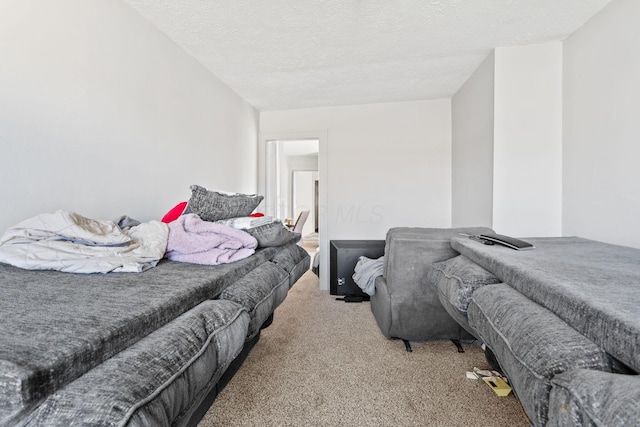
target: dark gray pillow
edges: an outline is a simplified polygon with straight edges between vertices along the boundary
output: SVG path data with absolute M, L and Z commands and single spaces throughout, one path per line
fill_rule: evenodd
M 258 240 L 258 247 L 264 247 L 281 246 L 292 241 L 299 241 L 302 235 L 289 231 L 280 221 L 275 221 L 275 222 L 244 230 Z
M 229 194 L 210 190 L 198 185 L 191 185 L 192 194 L 185 213 L 196 213 L 202 220 L 209 221 L 214 221 L 232 218 L 249 216 L 263 199 L 263 195 L 253 194 L 243 194 L 239 193 Z

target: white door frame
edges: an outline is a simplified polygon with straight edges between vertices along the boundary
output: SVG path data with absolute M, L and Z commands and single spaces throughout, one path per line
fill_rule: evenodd
M 328 139 L 326 131 L 310 131 L 304 132 L 260 133 L 258 141 L 258 190 L 259 194 L 264 194 L 266 199 L 268 192 L 268 184 L 273 177 L 267 177 L 267 141 L 280 140 L 294 140 L 315 139 L 319 140 L 318 168 L 319 180 L 319 194 L 318 213 L 319 231 L 318 235 L 320 251 L 320 289 L 329 291 L 329 262 L 328 219 L 327 215 L 328 211 Z M 264 201 L 266 208 L 267 201 Z

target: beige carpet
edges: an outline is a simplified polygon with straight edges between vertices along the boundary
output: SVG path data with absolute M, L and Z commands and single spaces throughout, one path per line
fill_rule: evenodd
M 465 372 L 475 367 L 484 368 L 488 366 L 479 346 L 465 345 L 465 353 L 458 353 L 451 342 L 412 343 L 413 353 L 406 352 L 401 341 L 387 339 L 380 333 L 368 303 L 343 303 L 327 292 L 319 291 L 317 277 L 308 271 L 293 287 L 284 303 L 276 310 L 273 324 L 262 332 L 261 338 L 243 365 L 217 399 L 199 425 L 203 427 L 226 426 L 529 426 L 529 421 L 514 395 L 499 398 L 487 385 L 465 378 Z

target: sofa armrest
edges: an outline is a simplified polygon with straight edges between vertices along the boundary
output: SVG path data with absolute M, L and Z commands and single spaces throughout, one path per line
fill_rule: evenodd
M 428 270 L 433 263 L 443 261 L 454 257 L 459 254 L 451 248 L 450 241 L 452 237 L 457 236 L 461 233 L 476 234 L 493 233 L 492 229 L 484 227 L 438 229 L 434 228 L 414 228 L 400 227 L 391 229 L 387 232 L 385 247 L 385 262 L 383 275 L 387 281 L 390 294 L 397 292 L 402 292 L 402 288 L 414 286 L 418 282 L 424 280 Z

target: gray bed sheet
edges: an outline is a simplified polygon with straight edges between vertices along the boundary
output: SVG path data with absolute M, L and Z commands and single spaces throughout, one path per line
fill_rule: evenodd
M 231 264 L 212 266 L 197 265 L 163 260 L 154 268 L 138 274 L 120 273 L 83 275 L 49 271 L 30 271 L 0 263 L 0 281 L 2 294 L 0 305 L 0 418 L 19 411 L 52 393 L 202 302 L 216 297 L 230 284 L 273 257 L 281 248 L 265 248 L 257 251 L 255 255 Z
M 551 311 L 613 356 L 635 370 L 640 372 L 640 250 L 576 237 L 540 238 L 523 239 L 536 245 L 534 250 L 518 251 L 497 245 L 488 246 L 465 237 L 454 237 L 451 244 L 454 249 L 486 269 L 530 299 Z

